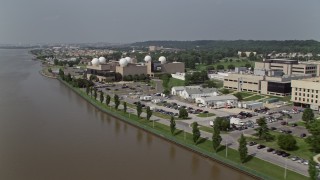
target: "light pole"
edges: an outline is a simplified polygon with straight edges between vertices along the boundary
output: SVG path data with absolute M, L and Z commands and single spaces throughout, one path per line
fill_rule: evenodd
M 226 140 L 226 158 L 228 154 L 228 149 L 227 138 Z
M 285 168 L 284 175 L 284 179 L 286 179 L 287 175 L 287 158 L 285 158 Z

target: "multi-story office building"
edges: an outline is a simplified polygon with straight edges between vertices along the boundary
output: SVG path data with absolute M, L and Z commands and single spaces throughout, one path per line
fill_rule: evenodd
M 261 62 L 255 62 L 255 68 L 258 69 L 275 70 L 279 70 L 283 71 L 283 73 L 287 75 L 296 74 L 310 74 L 313 76 L 319 76 L 320 70 L 320 66 L 317 64 L 307 62 L 299 63 L 298 60 L 277 59 L 276 59 L 267 59 Z
M 287 96 L 291 94 L 291 80 L 299 79 L 304 78 L 309 78 L 312 76 L 310 75 L 295 75 L 273 76 L 259 75 L 247 74 L 229 74 L 228 76 L 224 78 L 224 88 L 231 89 L 239 91 L 245 91 L 254 92 L 267 95 L 283 96 Z
M 311 78 L 299 80 L 293 80 L 291 85 L 292 89 L 292 95 L 291 99 L 295 106 L 309 107 L 315 110 L 319 110 L 320 106 L 320 77 L 314 77 L 316 78 Z

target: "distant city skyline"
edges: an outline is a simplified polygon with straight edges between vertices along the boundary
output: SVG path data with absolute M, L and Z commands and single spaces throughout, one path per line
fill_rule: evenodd
M 89 1 L 83 0 L 30 0 L 26 1 L 12 0 L 0 0 L 0 44 L 55 43 L 94 43 L 98 42 L 121 43 L 127 43 L 152 40 L 236 40 L 240 39 L 247 40 L 315 40 L 320 41 L 320 26 L 319 22 L 320 16 L 320 1 L 316 0 L 303 1 L 299 0 L 271 0 L 267 1 L 257 0 L 182 0 L 163 0 L 159 1 L 151 0 L 93 0 Z

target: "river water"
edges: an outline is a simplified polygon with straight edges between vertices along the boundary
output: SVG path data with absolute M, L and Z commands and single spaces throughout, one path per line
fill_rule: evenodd
M 214 179 L 220 180 L 232 179 L 241 180 L 252 178 L 193 153 L 131 126 L 105 114 L 96 109 L 58 81 L 46 78 L 38 74 L 41 67 L 39 62 L 33 61 L 27 50 L 0 50 L 0 180 L 70 180 L 135 179 L 163 180 L 168 179 L 183 180 L 196 179 L 201 180 Z

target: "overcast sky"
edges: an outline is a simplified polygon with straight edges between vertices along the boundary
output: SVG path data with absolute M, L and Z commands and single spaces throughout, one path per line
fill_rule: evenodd
M 7 43 L 34 43 L 55 42 L 59 43 L 68 42 L 112 42 L 121 43 L 150 40 L 230 40 L 245 39 L 262 40 L 311 39 L 320 40 L 320 0 L 0 0 L 0 44 Z

